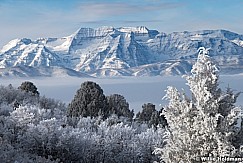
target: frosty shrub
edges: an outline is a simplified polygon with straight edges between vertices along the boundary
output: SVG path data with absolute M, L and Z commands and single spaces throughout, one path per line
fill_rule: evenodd
M 20 106 L 19 105 L 30 105 L 38 103 L 38 100 L 39 96 L 34 96 L 28 92 L 22 91 L 19 89 L 14 88 L 11 84 L 8 86 L 0 86 L 0 105 L 7 105 L 12 108 L 16 108 Z M 5 107 L 0 107 L 0 111 L 1 110 Z
M 68 107 L 68 114 L 69 116 L 73 116 L 80 117 L 78 116 L 86 117 L 90 116 L 91 117 L 96 117 L 98 116 L 107 117 L 108 113 L 107 106 L 107 101 L 105 96 L 103 93 L 103 91 L 99 85 L 94 82 L 90 81 L 88 81 L 81 84 L 81 88 L 79 90 L 78 89 L 74 98 L 71 102 Z
M 44 158 L 48 158 L 53 161 L 58 160 L 61 162 L 74 162 L 97 163 L 101 162 L 108 163 L 129 162 L 140 163 L 158 161 L 158 157 L 152 154 L 152 152 L 155 146 L 163 147 L 163 142 L 161 139 L 161 135 L 163 135 L 164 129 L 160 127 L 156 130 L 146 127 L 141 128 L 137 126 L 127 125 L 122 122 L 111 125 L 110 121 L 114 121 L 114 117 L 110 116 L 104 121 L 97 118 L 84 117 L 80 118 L 76 127 L 62 125 L 66 121 L 63 119 L 59 119 L 53 118 L 40 120 L 37 124 L 29 123 L 27 128 L 24 133 L 19 135 L 17 140 L 18 144 L 16 146 L 26 153 Z M 25 108 L 19 115 L 22 117 Z M 25 122 L 29 121 L 29 118 L 25 118 Z M 35 112 L 33 117 L 37 117 Z
M 107 96 L 107 100 L 108 104 L 109 115 L 114 114 L 115 114 L 119 117 L 121 116 L 129 118 L 131 121 L 134 115 L 133 110 L 132 111 L 129 109 L 129 105 L 124 96 L 117 94 L 113 94 L 109 96 Z
M 190 76 L 185 76 L 186 80 L 191 92 L 192 98 L 187 97 L 184 92 L 180 93 L 176 88 L 169 86 L 166 92 L 165 98 L 169 100 L 169 104 L 162 113 L 166 118 L 168 125 L 166 145 L 163 149 L 158 149 L 154 151 L 161 154 L 161 161 L 170 163 L 181 162 L 191 163 L 194 162 L 202 162 L 201 158 L 205 156 L 210 158 L 225 157 L 233 157 L 237 156 L 237 149 L 233 144 L 233 138 L 239 133 L 240 125 L 237 121 L 240 117 L 241 109 L 235 106 L 236 96 L 230 91 L 223 92 L 218 86 L 218 71 L 215 65 L 207 54 L 209 52 L 204 48 L 200 48 L 196 63 L 193 65 Z
M 22 105 L 22 106 L 27 105 L 31 106 L 32 105 L 37 105 L 41 107 L 42 108 L 53 110 L 58 108 L 59 109 L 66 112 L 66 107 L 65 103 L 59 101 L 54 99 L 48 98 L 44 96 L 33 96 L 33 94 L 19 89 L 14 88 L 11 84 L 7 86 L 0 86 L 0 115 L 4 114 L 8 115 L 9 114 L 8 112 L 12 110 L 17 108 Z
M 101 88 L 96 83 L 85 83 L 83 89 L 87 94 L 83 92 L 83 96 L 89 103 L 85 106 L 92 110 L 86 110 L 93 116 L 81 117 L 67 117 L 66 112 L 66 108 L 64 104 L 58 101 L 42 96 L 34 96 L 28 92 L 22 91 L 11 86 L 5 87 L 0 85 L 0 162 L 38 162 L 65 162 L 106 163 L 128 162 L 139 163 L 159 161 L 159 157 L 153 154 L 154 147 L 163 147 L 164 143 L 160 136 L 164 134 L 164 128 L 150 128 L 145 124 L 141 124 L 131 121 L 127 121 L 127 117 L 131 116 L 132 112 L 128 108 L 128 104 L 123 96 L 119 95 L 111 95 L 109 100 L 112 107 L 107 106 L 106 99 Z M 13 109 L 13 103 L 18 100 L 19 106 Z M 102 120 L 101 116 L 94 117 L 103 113 L 108 117 Z M 68 123 L 69 119 L 74 118 L 75 125 Z M 97 108 L 101 112 L 97 114 L 91 107 Z M 113 108 L 110 113 L 103 109 Z M 116 112 L 113 115 L 112 111 Z

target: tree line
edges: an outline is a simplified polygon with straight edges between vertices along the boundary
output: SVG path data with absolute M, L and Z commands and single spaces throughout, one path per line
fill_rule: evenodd
M 82 83 L 80 89 L 78 89 L 72 101 L 67 105 L 60 101 L 42 96 L 35 85 L 29 81 L 24 81 L 18 88 L 14 88 L 11 84 L 7 86 L 0 86 L 0 158 L 1 162 L 12 162 L 16 161 L 21 162 L 108 162 L 150 162 L 154 160 L 159 161 L 159 157 L 153 153 L 153 149 L 158 146 L 162 147 L 164 144 L 161 138 L 166 122 L 164 118 L 158 115 L 162 112 L 156 110 L 154 105 L 150 103 L 142 105 L 143 110 L 134 116 L 133 110 L 130 110 L 129 105 L 124 96 L 116 94 L 105 96 L 102 89 L 97 83 L 90 81 Z

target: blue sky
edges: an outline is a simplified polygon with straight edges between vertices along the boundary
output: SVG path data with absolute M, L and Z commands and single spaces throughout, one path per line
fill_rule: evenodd
M 0 0 L 0 47 L 1 47 L 12 39 L 25 37 L 35 39 L 41 37 L 58 37 L 70 35 L 81 27 L 89 27 L 112 26 L 116 27 L 127 26 L 145 26 L 151 29 L 156 29 L 162 32 L 169 33 L 175 31 L 192 31 L 204 29 L 224 29 L 243 34 L 243 0 Z

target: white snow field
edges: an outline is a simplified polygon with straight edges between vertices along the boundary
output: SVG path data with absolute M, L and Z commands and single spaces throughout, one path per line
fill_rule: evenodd
M 54 77 L 46 78 L 48 77 L 38 78 L 5 78 L 0 79 L 0 84 L 6 86 L 10 84 L 17 88 L 22 82 L 26 81 L 30 81 L 34 83 L 37 87 L 41 95 L 52 98 L 60 100 L 68 104 L 73 98 L 76 92 L 80 87 L 81 83 L 88 81 L 93 81 L 99 84 L 103 90 L 105 95 L 120 94 L 124 96 L 130 105 L 130 109 L 134 109 L 135 113 L 141 110 L 143 104 L 150 102 L 156 105 L 156 108 L 159 109 L 163 106 L 166 105 L 167 101 L 161 99 L 165 94 L 166 86 L 173 86 L 180 90 L 183 88 L 188 96 L 190 96 L 189 90 L 187 85 L 185 84 L 186 80 L 179 76 L 158 76 L 154 77 L 129 77 L 113 78 L 88 78 L 66 77 Z M 228 86 L 236 92 L 243 92 L 243 74 L 239 75 L 220 75 L 220 86 L 224 91 Z M 238 99 L 237 105 L 243 105 L 243 93 Z

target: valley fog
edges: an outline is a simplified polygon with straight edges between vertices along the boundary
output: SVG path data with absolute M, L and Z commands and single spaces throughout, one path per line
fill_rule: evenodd
M 62 101 L 68 104 L 73 98 L 82 83 L 86 81 L 93 81 L 100 85 L 104 92 L 106 96 L 113 94 L 120 94 L 124 96 L 130 105 L 130 109 L 133 109 L 135 113 L 141 110 L 144 103 L 152 103 L 156 105 L 156 109 L 159 109 L 163 106 L 167 104 L 167 101 L 162 99 L 168 86 L 175 86 L 180 92 L 183 88 L 188 96 L 190 96 L 189 89 L 187 85 L 185 84 L 186 80 L 179 76 L 159 76 L 155 77 L 133 77 L 111 78 L 86 78 L 66 77 L 44 78 L 23 78 L 1 79 L 1 85 L 5 85 L 12 84 L 14 87 L 18 87 L 22 82 L 26 81 L 30 81 L 34 83 L 37 87 L 41 95 Z M 243 92 L 243 87 L 242 83 L 243 79 L 243 75 L 220 75 L 220 89 L 225 90 L 228 86 L 236 92 Z M 237 105 L 243 105 L 243 95 L 240 95 L 237 102 Z

